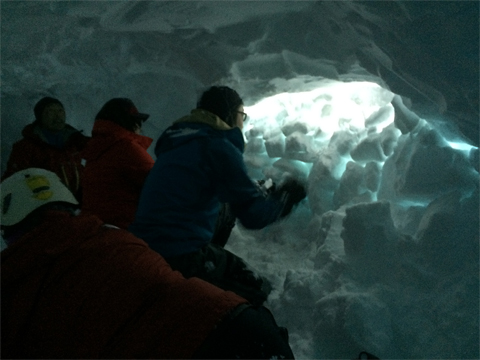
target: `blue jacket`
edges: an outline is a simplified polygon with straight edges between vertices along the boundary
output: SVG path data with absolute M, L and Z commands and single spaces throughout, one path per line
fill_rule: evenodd
M 278 200 L 265 197 L 249 177 L 243 159 L 244 140 L 240 129 L 230 127 L 216 116 L 206 111 L 197 109 L 170 126 L 160 137 L 155 148 L 157 159 L 144 184 L 134 223 L 129 227 L 130 231 L 147 242 L 150 247 L 165 257 L 169 257 L 194 252 L 210 242 L 213 234 L 221 203 L 225 202 L 230 203 L 234 214 L 246 228 L 259 229 L 264 227 L 278 219 L 283 209 L 283 204 Z

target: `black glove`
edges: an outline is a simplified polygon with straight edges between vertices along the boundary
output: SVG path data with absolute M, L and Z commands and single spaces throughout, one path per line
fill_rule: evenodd
M 305 186 L 297 180 L 293 179 L 289 179 L 277 188 L 272 195 L 276 197 L 283 203 L 284 207 L 282 212 L 280 216 L 283 217 L 289 214 L 295 205 L 297 204 L 306 197 L 306 193 Z

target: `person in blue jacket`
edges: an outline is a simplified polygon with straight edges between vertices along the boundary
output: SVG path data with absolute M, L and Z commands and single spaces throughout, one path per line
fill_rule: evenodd
M 243 260 L 220 246 L 211 243 L 221 204 L 228 203 L 233 215 L 248 229 L 261 229 L 287 215 L 306 195 L 303 185 L 292 179 L 280 185 L 267 197 L 247 174 L 247 170 L 243 160 L 244 141 L 242 130 L 246 116 L 241 98 L 235 90 L 225 86 L 213 86 L 203 93 L 194 110 L 188 115 L 176 121 L 160 136 L 155 147 L 156 161 L 144 184 L 134 222 L 128 229 L 147 242 L 151 248 L 161 254 L 174 269 L 179 271 L 186 277 L 199 277 L 225 290 L 230 290 L 249 300 L 253 304 L 262 304 L 266 299 L 270 290 L 267 282 L 250 269 Z

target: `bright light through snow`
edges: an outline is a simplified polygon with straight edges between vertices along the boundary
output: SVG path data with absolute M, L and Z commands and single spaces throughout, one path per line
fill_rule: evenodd
M 278 94 L 264 99 L 252 106 L 246 107 L 246 111 L 251 119 L 247 126 L 247 130 L 255 126 L 265 127 L 267 131 L 272 128 L 297 122 L 306 124 L 310 133 L 320 135 L 319 129 L 322 135 L 330 136 L 338 130 L 347 129 L 360 133 L 366 126 L 365 121 L 381 108 L 388 105 L 393 97 L 393 93 L 373 83 L 367 82 L 353 82 L 347 83 L 330 80 L 321 80 L 316 83 L 316 88 L 307 91 L 287 92 Z M 380 122 L 373 124 L 378 132 L 393 122 L 393 107 L 389 117 L 384 117 Z
M 286 174 L 306 178 L 310 171 L 312 163 L 318 158 L 318 154 L 326 149 L 337 152 L 343 160 L 339 161 L 340 165 L 331 171 L 334 177 L 339 179 L 345 170 L 348 161 L 353 159 L 363 166 L 367 163 L 366 159 L 374 152 L 373 160 L 382 166 L 384 161 L 389 154 L 382 147 L 387 140 L 395 142 L 400 135 L 399 131 L 393 127 L 394 117 L 394 110 L 391 104 L 394 94 L 374 83 L 366 82 L 343 82 L 332 80 L 323 79 L 307 83 L 292 82 L 286 91 L 263 99 L 254 105 L 245 107 L 250 119 L 244 128 L 247 141 L 246 162 L 249 167 L 260 171 L 251 171 L 254 177 L 275 176 L 277 181 Z
M 252 177 L 257 179 L 270 178 L 279 183 L 286 177 L 293 177 L 306 180 L 311 184 L 327 184 L 325 189 L 319 190 L 319 185 L 312 185 L 309 194 L 310 204 L 315 208 L 314 202 L 332 201 L 327 207 L 320 206 L 320 213 L 326 209 L 334 209 L 357 196 L 363 201 L 376 201 L 385 161 L 393 154 L 402 132 L 394 125 L 395 111 L 392 102 L 395 94 L 374 83 L 366 82 L 343 82 L 324 79 L 303 83 L 298 79 L 282 85 L 283 92 L 265 98 L 253 105 L 244 108 L 250 118 L 244 129 L 247 143 L 245 154 L 245 161 Z M 415 139 L 419 133 L 422 138 L 429 131 L 441 136 L 429 123 L 423 119 L 412 133 Z M 460 142 L 449 142 L 443 138 L 452 148 L 466 154 L 473 147 Z M 433 163 L 428 161 L 416 171 L 426 171 Z M 417 156 L 426 156 L 433 151 L 441 153 L 441 150 L 432 149 L 424 154 L 418 151 Z M 400 189 L 390 189 L 396 192 Z
M 449 146 L 453 148 L 454 149 L 465 151 L 469 152 L 472 148 L 478 149 L 476 147 L 463 142 L 448 142 Z

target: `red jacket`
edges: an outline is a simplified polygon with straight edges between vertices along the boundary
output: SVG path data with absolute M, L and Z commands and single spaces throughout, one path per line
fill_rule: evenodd
M 81 191 L 83 170 L 82 161 L 80 153 L 88 142 L 90 138 L 84 135 L 79 131 L 67 124 L 61 134 L 64 139 L 64 148 L 59 148 L 49 144 L 40 127 L 35 124 L 29 124 L 22 131 L 23 139 L 14 144 L 7 164 L 7 168 L 2 177 L 2 180 L 7 177 L 18 171 L 33 167 L 46 169 L 57 174 L 62 181 L 72 192 L 78 200 L 81 200 Z
M 141 190 L 146 177 L 153 166 L 154 161 L 147 151 L 153 139 L 129 131 L 111 121 L 105 120 L 96 120 L 92 132 L 92 139 L 81 155 L 86 161 L 83 183 L 83 191 L 82 212 L 94 214 L 101 218 L 104 222 L 125 229 L 133 222 Z
M 161 256 L 149 248 L 146 243 L 124 230 L 104 227 L 98 217 L 89 215 L 72 216 L 65 212 L 49 211 L 42 224 L 19 239 L 1 253 L 1 344 L 2 358 L 169 358 L 190 358 L 208 335 L 230 311 L 247 301 L 231 292 L 224 291 L 197 278 L 185 279 L 178 271 L 173 271 Z

